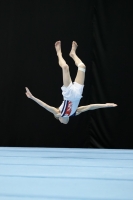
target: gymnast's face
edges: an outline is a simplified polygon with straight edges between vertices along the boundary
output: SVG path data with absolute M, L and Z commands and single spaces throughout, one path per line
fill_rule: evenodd
M 59 117 L 59 121 L 64 124 L 67 124 L 69 121 L 69 117 L 64 117 L 66 118 L 62 117 Z

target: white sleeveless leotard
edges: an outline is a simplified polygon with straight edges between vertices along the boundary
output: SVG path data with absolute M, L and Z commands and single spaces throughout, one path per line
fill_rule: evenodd
M 69 117 L 75 115 L 76 115 L 76 111 L 78 107 L 81 97 L 82 99 L 82 94 L 84 86 L 84 85 L 79 84 L 75 82 L 73 84 L 72 81 L 68 87 L 63 86 L 62 88 L 61 86 L 63 98 L 64 99 L 60 107 L 59 108 L 60 112 L 62 117 Z

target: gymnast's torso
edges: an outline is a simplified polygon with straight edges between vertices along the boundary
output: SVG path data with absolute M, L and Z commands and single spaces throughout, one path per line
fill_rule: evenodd
M 69 117 L 76 116 L 76 113 L 80 100 L 81 99 L 73 101 L 71 100 L 72 101 L 68 100 L 63 100 L 63 101 L 60 107 L 59 106 L 60 116 L 63 117 Z

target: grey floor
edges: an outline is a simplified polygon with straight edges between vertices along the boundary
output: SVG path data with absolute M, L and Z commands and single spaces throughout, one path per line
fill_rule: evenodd
M 119 150 L 85 149 L 69 149 L 47 148 L 8 148 L 0 147 L 0 200 L 40 200 L 44 199 L 65 200 L 69 199 L 72 200 L 133 200 L 133 150 Z

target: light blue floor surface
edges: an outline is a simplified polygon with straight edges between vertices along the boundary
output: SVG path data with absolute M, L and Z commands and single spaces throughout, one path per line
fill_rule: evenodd
M 101 200 L 133 200 L 133 150 L 122 150 L 88 149 L 70 149 L 48 148 L 10 148 L 0 147 L 0 200 L 40 200 L 44 199 L 53 200 Z

